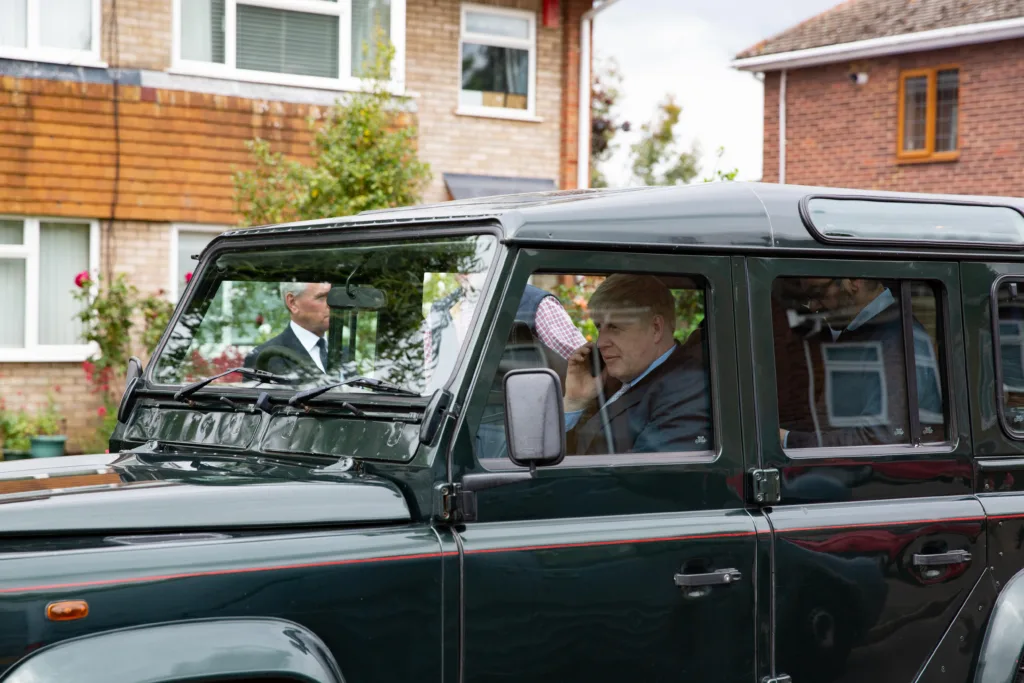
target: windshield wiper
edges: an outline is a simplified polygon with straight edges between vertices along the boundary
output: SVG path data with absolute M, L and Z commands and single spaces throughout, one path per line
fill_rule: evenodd
M 237 373 L 248 379 L 255 379 L 264 382 L 293 383 L 293 379 L 288 377 L 271 373 L 266 371 L 244 367 L 235 367 L 185 386 L 174 394 L 174 400 L 180 400 L 184 399 L 218 379 L 233 373 Z
M 308 389 L 298 392 L 287 401 L 290 406 L 300 405 L 311 399 L 321 395 L 332 389 L 344 386 L 354 386 L 371 389 L 394 394 L 419 397 L 419 393 L 382 380 L 368 377 L 359 376 L 342 381 Z

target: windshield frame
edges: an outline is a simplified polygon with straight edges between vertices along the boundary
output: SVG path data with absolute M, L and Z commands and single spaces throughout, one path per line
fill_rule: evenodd
M 217 235 L 203 251 L 197 266 L 146 365 L 143 375 L 146 385 L 143 395 L 169 395 L 189 383 L 185 382 L 169 384 L 157 382 L 152 375 L 179 320 L 190 308 L 201 286 L 205 284 L 211 265 L 222 253 L 242 253 L 270 248 L 313 248 L 393 242 L 399 240 L 476 236 L 491 236 L 495 238 L 494 254 L 485 271 L 482 300 L 490 302 L 495 279 L 509 253 L 500 221 L 494 215 L 478 218 L 457 219 L 449 222 L 425 224 L 420 222 L 395 227 L 360 225 L 350 230 L 337 224 L 305 228 L 292 233 L 270 232 L 263 236 L 252 232 Z M 238 386 L 213 383 L 195 393 L 196 399 L 214 392 L 220 395 L 255 401 L 259 393 L 265 392 L 274 397 L 291 396 L 301 385 Z M 351 402 L 363 402 L 368 399 L 374 404 L 425 405 L 431 396 L 406 397 L 388 393 L 359 391 L 355 392 L 339 388 L 325 392 L 322 400 L 329 402 L 331 396 L 344 397 Z M 449 376 L 445 378 L 442 389 L 449 390 L 471 347 L 471 340 L 467 339 L 461 346 Z M 483 316 L 487 313 L 488 305 L 476 307 L 470 322 L 470 329 L 478 331 Z

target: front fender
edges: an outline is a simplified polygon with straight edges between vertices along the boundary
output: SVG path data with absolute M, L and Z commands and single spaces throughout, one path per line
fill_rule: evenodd
M 982 642 L 973 683 L 1012 683 L 1020 667 L 1020 659 L 1024 642 L 1024 569 L 1011 578 L 998 596 Z
M 93 634 L 51 644 L 24 658 L 0 677 L 1 683 L 34 683 L 40 681 L 75 681 L 79 683 L 169 683 L 184 680 L 230 678 L 246 676 L 278 676 L 309 683 L 344 683 L 344 679 L 335 661 L 322 641 L 309 630 L 293 622 L 270 618 L 228 618 L 199 620 L 138 626 Z

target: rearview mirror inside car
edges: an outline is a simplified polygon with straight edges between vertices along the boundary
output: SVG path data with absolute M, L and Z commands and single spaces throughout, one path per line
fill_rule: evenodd
M 327 301 L 329 308 L 337 309 L 379 310 L 385 307 L 387 303 L 386 294 L 381 290 L 370 286 L 339 285 L 332 287 L 328 294 Z

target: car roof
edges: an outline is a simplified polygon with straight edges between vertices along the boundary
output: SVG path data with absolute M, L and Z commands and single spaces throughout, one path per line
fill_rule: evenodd
M 879 243 L 829 244 L 816 237 L 801 216 L 801 203 L 814 196 L 1010 207 L 1024 215 L 1024 200 L 1019 198 L 945 194 L 930 194 L 743 182 L 719 182 L 681 186 L 540 192 L 479 198 L 365 212 L 353 216 L 238 229 L 224 234 L 226 238 L 247 236 L 405 226 L 449 224 L 472 225 L 485 223 L 499 226 L 507 243 L 529 245 L 585 245 L 593 247 L 752 250 L 856 249 L 877 250 Z M 967 245 L 973 251 L 1004 250 L 992 244 Z M 931 244 L 945 253 L 959 249 L 957 244 Z M 898 247 L 904 251 L 915 246 L 904 243 Z M 1010 245 L 1014 251 L 1022 252 L 1022 246 Z

